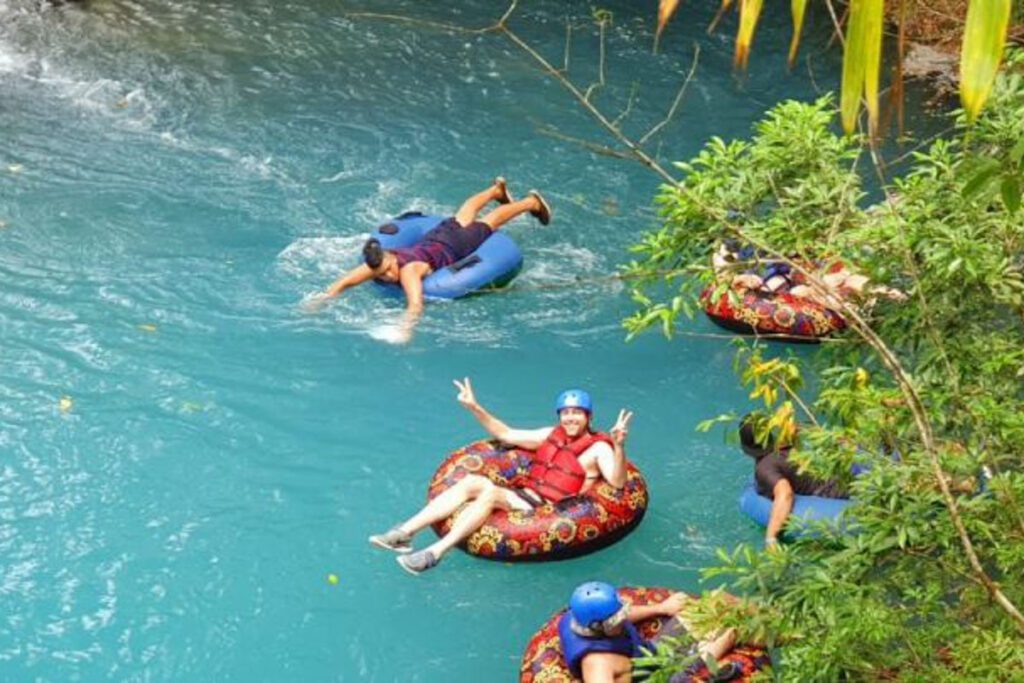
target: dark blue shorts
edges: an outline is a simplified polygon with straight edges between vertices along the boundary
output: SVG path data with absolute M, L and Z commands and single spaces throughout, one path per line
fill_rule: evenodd
M 415 261 L 427 262 L 435 271 L 450 265 L 473 253 L 494 231 L 485 223 L 477 221 L 463 227 L 453 218 L 448 218 L 427 233 L 419 243 L 412 247 L 395 250 L 400 267 Z

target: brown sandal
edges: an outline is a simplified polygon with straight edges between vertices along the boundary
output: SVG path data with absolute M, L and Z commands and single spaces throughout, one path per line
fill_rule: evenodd
M 507 188 L 506 179 L 502 176 L 497 176 L 494 181 L 494 185 L 500 187 L 502 194 L 497 200 L 499 204 L 507 204 L 512 202 L 513 198 Z
M 529 190 L 528 195 L 536 198 L 540 204 L 540 208 L 530 212 L 544 227 L 550 223 L 552 215 L 552 211 L 549 205 L 540 193 L 535 190 Z

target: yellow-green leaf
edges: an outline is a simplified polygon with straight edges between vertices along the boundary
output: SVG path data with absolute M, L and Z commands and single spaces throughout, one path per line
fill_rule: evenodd
M 961 99 L 969 121 L 973 121 L 981 110 L 991 90 L 1003 53 L 1013 0 L 971 0 L 968 8 L 961 57 Z
M 736 41 L 734 61 L 735 67 L 746 68 L 749 58 L 750 49 L 763 5 L 763 0 L 741 0 L 739 28 Z
M 873 136 L 877 132 L 878 120 L 878 89 L 881 55 L 882 26 L 884 5 L 883 0 L 852 0 L 850 4 L 844 53 L 843 75 L 841 93 L 841 110 L 843 127 L 848 134 L 854 132 L 862 95 L 866 97 L 869 114 L 869 127 Z
M 884 0 L 866 0 L 864 9 L 865 13 L 865 68 L 864 81 L 866 106 L 869 116 L 869 130 L 872 137 L 878 135 L 879 121 L 879 80 L 881 69 L 881 59 L 883 35 L 884 11 Z
M 805 14 L 807 4 L 807 0 L 791 0 L 791 7 L 793 26 L 793 31 L 788 58 L 789 65 L 792 67 L 795 62 L 799 46 Z
M 660 0 L 658 12 L 658 21 L 655 39 L 655 45 L 659 40 L 661 35 L 665 27 L 678 8 L 681 0 Z

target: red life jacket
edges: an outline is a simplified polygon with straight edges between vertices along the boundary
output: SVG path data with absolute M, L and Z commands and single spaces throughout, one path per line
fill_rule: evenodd
M 586 480 L 586 473 L 578 461 L 578 457 L 597 442 L 613 443 L 607 434 L 587 432 L 575 440 L 570 440 L 562 426 L 560 425 L 555 428 L 533 456 L 528 476 L 530 487 L 549 501 L 556 502 L 575 495 L 581 491 Z

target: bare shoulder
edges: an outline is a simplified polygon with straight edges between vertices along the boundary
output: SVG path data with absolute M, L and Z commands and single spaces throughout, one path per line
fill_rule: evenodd
M 581 663 L 581 667 L 584 680 L 606 680 L 610 676 L 614 678 L 632 670 L 632 663 L 631 659 L 622 654 L 607 652 L 593 652 L 585 655 Z
M 580 456 L 582 457 L 595 458 L 595 459 L 615 455 L 612 446 L 607 442 L 602 440 L 594 443 Z

